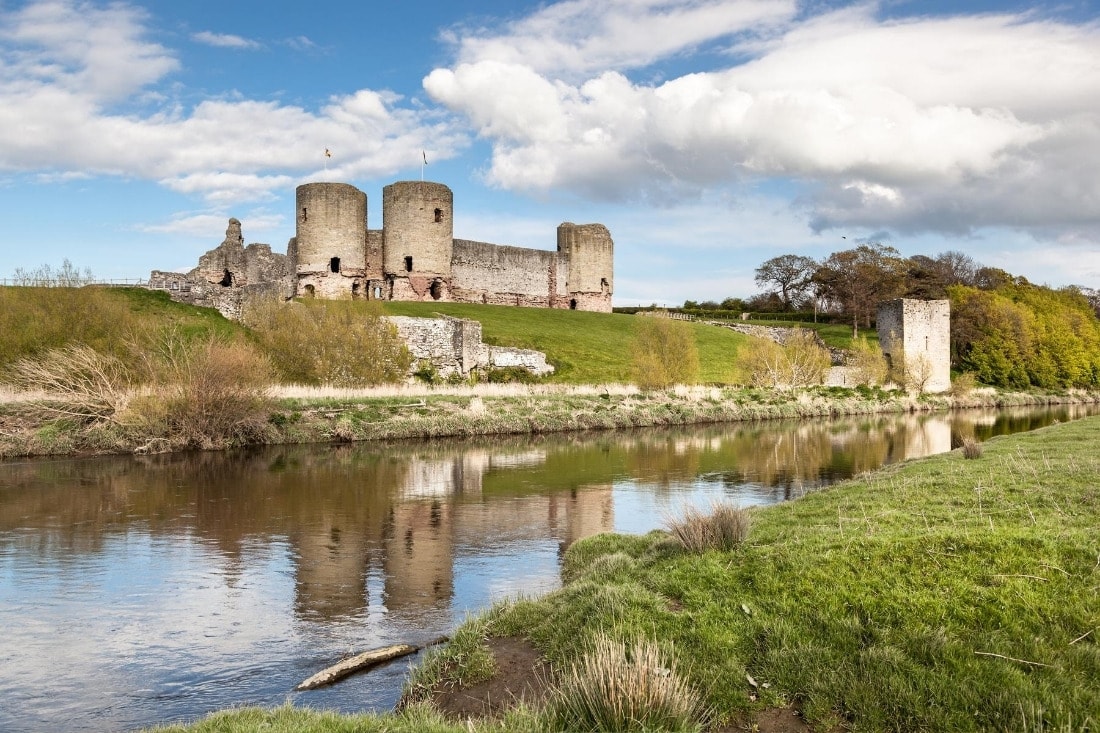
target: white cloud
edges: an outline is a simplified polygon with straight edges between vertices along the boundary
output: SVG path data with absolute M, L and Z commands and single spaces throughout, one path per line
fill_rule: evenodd
M 508 25 L 505 33 L 496 35 L 466 34 L 459 41 L 459 61 L 471 63 L 490 61 L 522 65 L 552 75 L 583 75 L 609 69 L 644 66 L 660 58 L 720 39 L 768 28 L 790 20 L 797 11 L 797 3 L 792 0 L 642 0 L 567 0 L 547 5 L 531 15 Z
M 809 218 L 817 230 L 853 226 L 961 232 L 992 226 L 1057 229 L 1064 235 L 1100 240 L 1100 106 L 1100 24 L 1075 25 L 1030 16 L 986 15 L 881 20 L 873 3 L 795 20 L 786 5 L 761 3 L 740 20 L 722 16 L 716 5 L 691 0 L 600 3 L 579 0 L 549 6 L 495 34 L 482 32 L 460 40 L 455 66 L 437 69 L 423 80 L 430 97 L 465 117 L 494 148 L 487 179 L 501 188 L 534 192 L 561 188 L 599 199 L 675 200 L 739 181 L 776 178 L 800 181 Z M 744 63 L 651 83 L 635 81 L 628 73 L 708 41 L 728 37 Z M 649 38 L 662 27 L 670 29 L 656 44 L 617 44 L 621 38 Z M 580 38 L 574 51 L 558 49 L 573 33 Z
M 423 149 L 431 149 L 436 160 L 452 157 L 467 141 L 437 113 L 404 107 L 400 95 L 367 89 L 332 97 L 321 110 L 234 95 L 224 99 L 208 99 L 189 109 L 159 97 L 154 85 L 166 83 L 179 64 L 172 52 L 145 40 L 146 12 L 120 2 L 103 7 L 75 0 L 47 0 L 10 13 L 0 9 L 0 131 L 0 171 L 27 171 L 54 177 L 95 174 L 122 175 L 160 182 L 173 190 L 202 197 L 214 205 L 268 198 L 273 190 L 323 173 L 325 147 L 333 149 L 328 174 L 347 178 L 385 175 L 414 165 Z M 156 111 L 140 115 L 130 109 L 137 102 Z M 203 38 L 225 41 L 231 37 L 208 34 Z
M 238 35 L 230 34 L 222 34 L 209 31 L 202 31 L 192 35 L 193 40 L 203 44 L 216 47 L 246 50 L 252 50 L 261 48 L 263 46 L 258 42 Z
M 143 233 L 186 235 L 209 241 L 211 249 L 219 243 L 215 241 L 218 234 L 226 229 L 229 216 L 224 213 L 205 212 L 201 213 L 181 213 L 164 222 L 140 224 L 134 228 Z M 285 217 L 275 214 L 254 212 L 242 218 L 242 232 L 248 244 L 255 241 L 251 233 L 272 231 L 281 227 L 285 222 Z

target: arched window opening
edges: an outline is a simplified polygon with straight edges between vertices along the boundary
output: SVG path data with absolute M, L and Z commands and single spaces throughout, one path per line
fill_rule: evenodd
M 330 259 L 330 271 L 334 273 L 340 273 L 340 257 L 334 257 Z
M 442 220 L 443 213 L 441 208 L 434 208 L 434 221 L 437 223 L 441 222 Z
M 406 272 L 413 272 L 413 260 L 412 256 L 404 256 L 404 264 Z
M 430 291 L 431 297 L 435 300 L 439 300 L 442 296 L 442 282 L 437 279 L 432 284 L 430 287 Z
M 576 310 L 577 308 L 577 300 L 575 299 L 571 299 L 569 305 L 570 309 L 572 310 Z
M 303 222 L 308 221 L 308 211 L 307 207 L 303 207 L 302 210 L 302 220 Z
M 219 283 L 223 287 L 230 287 L 233 283 L 233 277 L 231 273 L 228 269 L 225 269 L 223 277 Z
M 304 289 L 306 296 L 310 298 L 315 297 L 315 287 L 311 284 L 307 284 Z
M 352 283 L 352 298 L 357 299 L 361 297 L 361 288 L 360 283 L 357 281 Z

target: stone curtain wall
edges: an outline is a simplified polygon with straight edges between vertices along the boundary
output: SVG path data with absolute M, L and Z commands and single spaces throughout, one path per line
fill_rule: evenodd
M 388 319 L 394 323 L 400 336 L 406 343 L 414 359 L 413 369 L 418 368 L 418 362 L 429 361 L 443 378 L 455 376 L 466 378 L 474 370 L 520 366 L 539 376 L 553 373 L 554 368 L 546 362 L 545 354 L 538 351 L 505 347 L 489 346 L 483 343 L 481 337 L 481 324 L 475 321 L 447 317 L 437 318 L 422 318 L 399 316 L 393 316 Z
M 462 302 L 551 307 L 558 294 L 558 256 L 556 252 L 490 244 L 465 240 L 454 240 L 450 290 L 451 299 Z

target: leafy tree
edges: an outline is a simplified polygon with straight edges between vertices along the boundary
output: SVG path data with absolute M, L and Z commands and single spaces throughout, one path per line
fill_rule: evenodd
M 733 311 L 743 311 L 747 310 L 745 301 L 740 298 L 729 297 L 720 302 L 720 307 L 722 310 Z
M 861 320 L 869 328 L 879 302 L 899 297 L 905 290 L 905 262 L 893 247 L 876 243 L 834 253 L 825 260 L 814 275 L 814 281 L 827 299 L 838 304 L 842 312 L 852 319 L 853 337 L 857 336 Z
M 792 387 L 819 384 L 823 382 L 831 363 L 828 351 L 820 345 L 814 333 L 804 329 L 794 329 L 782 345 L 766 339 L 755 339 L 752 349 L 742 357 L 742 366 L 747 371 L 748 381 L 752 386 L 765 387 Z
M 770 289 L 778 294 L 783 306 L 783 310 L 791 310 L 804 300 L 810 288 L 813 276 L 819 265 L 813 258 L 798 255 L 786 254 L 768 260 L 756 269 L 755 280 L 760 287 Z
M 632 369 L 635 382 L 641 389 L 661 389 L 676 384 L 692 384 L 698 381 L 699 357 L 693 329 L 688 323 L 658 316 L 636 316 L 635 333 L 632 343 Z

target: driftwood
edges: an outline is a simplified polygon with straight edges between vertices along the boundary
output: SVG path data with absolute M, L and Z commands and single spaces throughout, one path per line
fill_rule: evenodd
M 446 642 L 449 638 L 444 636 L 427 643 L 419 645 L 400 644 L 367 651 L 344 660 L 323 670 L 301 682 L 295 689 L 296 691 L 309 690 L 332 684 L 358 671 L 411 654 L 430 646 Z

